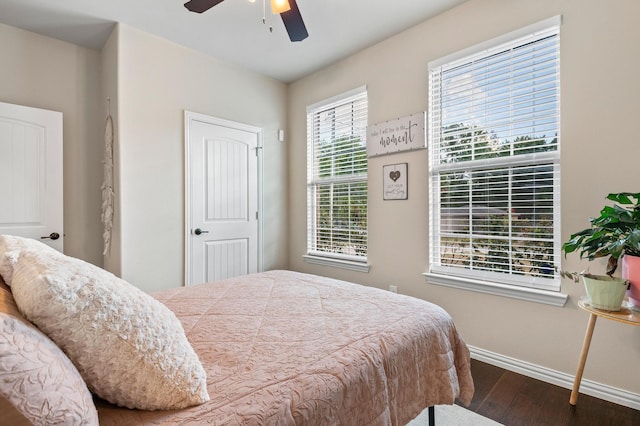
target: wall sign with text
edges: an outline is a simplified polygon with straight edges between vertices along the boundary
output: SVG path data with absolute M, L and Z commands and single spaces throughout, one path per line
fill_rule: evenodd
M 383 165 L 383 200 L 404 200 L 408 199 L 408 184 L 407 163 L 401 163 L 399 164 Z
M 425 135 L 426 121 L 426 112 L 420 112 L 408 116 L 373 125 L 367 126 L 367 155 L 370 157 L 408 150 L 421 149 L 426 147 L 426 139 Z

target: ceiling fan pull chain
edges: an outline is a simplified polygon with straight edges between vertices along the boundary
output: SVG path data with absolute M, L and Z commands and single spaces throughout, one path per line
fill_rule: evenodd
M 269 29 L 270 34 L 271 33 L 273 32 L 273 28 L 271 24 L 267 24 L 266 4 L 266 0 L 263 0 L 263 16 L 262 20 L 263 24 L 268 25 Z

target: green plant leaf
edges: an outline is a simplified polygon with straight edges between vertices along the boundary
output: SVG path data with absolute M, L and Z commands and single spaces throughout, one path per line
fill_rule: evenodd
M 623 239 L 621 239 L 616 241 L 609 246 L 608 250 L 612 257 L 616 258 L 616 259 L 620 257 L 623 253 L 626 241 Z
M 610 193 L 606 198 L 613 201 L 617 202 L 621 204 L 633 204 L 633 202 L 629 199 L 629 195 L 631 195 L 631 193 L 627 193 L 623 192 L 624 193 Z
M 613 201 L 617 202 L 621 204 L 633 204 L 637 205 L 640 200 L 640 193 L 623 192 L 619 193 L 610 193 L 606 198 Z M 635 201 L 632 201 L 631 198 L 635 199 Z
M 625 253 L 633 255 L 640 256 L 640 229 L 634 229 L 629 235 L 626 240 L 625 249 Z

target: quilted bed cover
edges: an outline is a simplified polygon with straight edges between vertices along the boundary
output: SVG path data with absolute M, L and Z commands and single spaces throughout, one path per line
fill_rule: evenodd
M 270 271 L 196 286 L 171 289 L 153 295 L 175 312 L 207 373 L 207 383 L 211 401 L 202 405 L 175 411 L 145 411 L 124 409 L 99 401 L 97 405 L 101 425 L 151 424 L 200 425 L 404 425 L 429 405 L 452 404 L 456 398 L 466 405 L 470 403 L 474 389 L 470 370 L 468 349 L 456 330 L 452 319 L 441 307 L 425 301 L 369 287 L 317 276 L 287 271 Z

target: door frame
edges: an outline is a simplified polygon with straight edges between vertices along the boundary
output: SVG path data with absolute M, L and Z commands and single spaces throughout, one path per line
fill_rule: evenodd
M 263 129 L 259 127 L 185 110 L 184 113 L 184 150 L 185 175 L 184 179 L 185 205 L 184 250 L 185 255 L 184 260 L 184 286 L 190 286 L 192 272 L 190 267 L 192 254 L 190 241 L 191 231 L 193 227 L 191 212 L 191 208 L 193 195 L 192 191 L 191 182 L 192 173 L 190 161 L 191 148 L 190 141 L 190 131 L 192 122 L 197 121 L 256 134 L 257 140 L 257 146 L 256 150 L 257 160 L 257 203 L 258 215 L 257 246 L 258 250 L 257 257 L 257 269 L 260 273 L 263 269 L 263 152 Z

